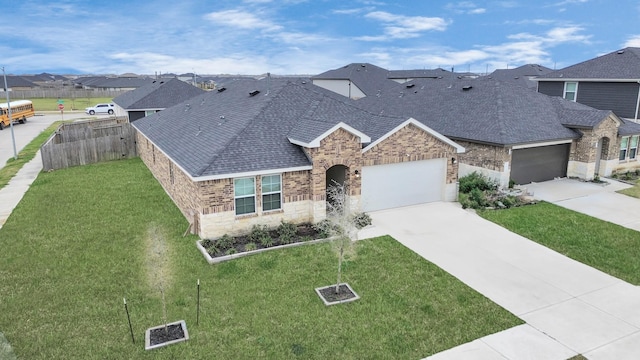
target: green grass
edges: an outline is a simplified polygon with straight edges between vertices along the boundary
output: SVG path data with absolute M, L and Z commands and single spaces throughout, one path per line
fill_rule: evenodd
M 620 190 L 617 192 L 619 193 L 637 198 L 640 198 L 640 180 L 637 180 L 634 186 L 630 188 L 626 189 Z
M 57 121 L 43 131 L 37 136 L 18 153 L 18 159 L 11 158 L 4 164 L 0 164 L 5 166 L 0 169 L 0 189 L 7 185 L 8 183 L 25 164 L 35 157 L 36 153 L 44 143 L 59 126 L 63 122 Z
M 417 359 L 522 323 L 514 316 L 389 237 L 358 241 L 356 255 L 345 263 L 343 277 L 362 298 L 356 302 L 326 307 L 314 292 L 314 288 L 335 282 L 337 259 L 328 243 L 273 251 L 214 265 L 208 265 L 194 245 L 195 236 L 182 237 L 188 223 L 138 158 L 72 168 L 41 174 L 0 231 L 0 328 L 20 359 L 212 359 Z M 162 308 L 159 291 L 151 285 L 162 279 L 166 292 L 168 321 L 185 319 L 191 339 L 186 342 L 146 352 L 143 345 L 144 330 L 162 323 Z M 163 238 L 169 260 L 148 263 L 152 237 Z M 132 345 L 122 300 L 127 298 L 136 340 Z M 196 325 L 196 280 L 201 280 L 201 303 L 200 324 Z
M 478 211 L 481 216 L 525 237 L 537 242 L 569 257 L 578 261 L 636 285 L 640 285 L 640 234 L 636 231 L 548 203 L 543 202 L 534 205 L 495 211 Z
M 104 97 L 98 97 L 94 98 L 77 98 L 73 99 L 67 98 L 63 98 L 64 103 L 65 111 L 72 110 L 83 110 L 87 107 L 93 106 L 98 103 L 107 103 L 112 102 L 112 98 Z M 34 98 L 30 99 L 33 103 L 36 112 L 41 111 L 58 111 L 58 98 Z

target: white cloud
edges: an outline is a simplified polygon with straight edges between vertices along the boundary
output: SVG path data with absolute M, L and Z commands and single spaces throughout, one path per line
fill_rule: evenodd
M 461 14 L 481 14 L 486 12 L 485 8 L 478 7 L 475 3 L 468 1 L 462 1 L 462 2 L 446 4 L 445 8 L 456 13 Z
M 266 20 L 257 15 L 247 12 L 239 10 L 224 10 L 226 11 L 213 12 L 206 14 L 204 18 L 218 24 L 244 29 L 260 29 L 270 31 L 276 31 L 282 29 L 282 26 L 276 24 L 268 20 Z
M 635 35 L 628 38 L 626 42 L 624 43 L 623 47 L 640 47 L 640 33 L 639 35 Z
M 561 7 L 562 6 L 570 5 L 575 4 L 586 3 L 590 0 L 565 0 L 557 3 L 552 4 L 551 6 Z
M 379 40 L 412 38 L 420 36 L 420 32 L 431 31 L 441 31 L 445 30 L 448 24 L 443 18 L 435 17 L 409 16 L 397 15 L 382 11 L 375 11 L 365 15 L 366 18 L 380 21 L 385 24 L 384 29 L 385 36 L 361 37 L 360 40 Z

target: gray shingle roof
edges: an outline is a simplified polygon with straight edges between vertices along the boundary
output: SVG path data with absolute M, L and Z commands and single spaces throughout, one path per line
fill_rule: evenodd
M 312 79 L 333 80 L 350 80 L 354 84 L 368 96 L 374 96 L 377 92 L 389 87 L 395 86 L 397 83 L 387 78 L 389 71 L 374 65 L 367 63 L 353 63 L 337 69 L 330 70 L 312 77 Z
M 510 69 L 498 69 L 487 76 L 488 78 L 504 82 L 508 82 L 535 90 L 537 87 L 537 82 L 534 80 L 530 80 L 530 78 L 542 76 L 553 71 L 553 70 L 543 66 L 535 64 L 527 64 L 516 68 Z
M 571 66 L 555 71 L 539 77 L 539 80 L 546 80 L 589 79 L 606 79 L 611 80 L 628 79 L 632 81 L 640 80 L 640 48 L 634 47 L 628 47 Z
M 204 93 L 204 90 L 195 87 L 180 80 L 174 78 L 166 81 L 157 80 L 145 85 L 134 90 L 129 91 L 113 99 L 113 102 L 127 110 L 161 110 L 167 108 Z
M 640 134 L 640 124 L 627 120 L 621 119 L 622 123 L 618 130 L 619 135 L 622 136 L 636 135 Z
M 417 79 L 384 93 L 377 97 L 369 97 L 359 100 L 357 104 L 379 113 L 398 116 L 412 117 L 449 138 L 501 145 L 509 145 L 578 138 L 579 134 L 563 125 L 566 122 L 572 122 L 556 103 L 559 99 L 530 91 L 523 87 L 488 79 Z M 584 112 L 590 115 L 594 109 L 584 106 Z M 410 89 L 406 86 L 411 84 L 415 84 Z M 579 112 L 570 115 L 578 116 Z
M 392 70 L 388 72 L 387 77 L 390 79 L 404 79 L 411 78 L 409 79 L 422 78 L 432 78 L 447 77 L 452 75 L 451 72 L 441 68 L 435 69 L 413 70 Z

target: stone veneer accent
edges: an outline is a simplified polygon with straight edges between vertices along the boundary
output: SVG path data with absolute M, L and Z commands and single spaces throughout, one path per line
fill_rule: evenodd
M 580 129 L 583 137 L 573 142 L 570 150 L 569 163 L 567 171 L 567 176 L 590 180 L 594 178 L 596 169 L 596 162 L 598 158 L 598 151 L 601 152 L 600 166 L 598 175 L 602 176 L 606 176 L 610 175 L 613 169 L 614 160 L 617 160 L 619 143 L 620 140 L 617 135 L 619 123 L 614 117 L 610 116 L 592 129 Z M 603 141 L 604 149 L 599 149 L 597 145 L 600 139 L 608 139 L 608 141 Z

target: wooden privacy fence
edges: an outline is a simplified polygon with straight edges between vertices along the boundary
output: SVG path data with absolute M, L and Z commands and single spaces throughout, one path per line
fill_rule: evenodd
M 137 156 L 135 140 L 135 130 L 125 118 L 111 118 L 105 119 L 68 123 L 62 124 L 40 149 L 43 165 L 45 171 L 100 162 L 130 158 Z

